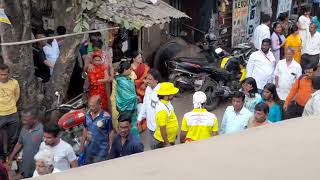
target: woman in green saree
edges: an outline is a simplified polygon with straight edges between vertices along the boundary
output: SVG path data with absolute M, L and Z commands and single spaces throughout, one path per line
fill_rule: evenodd
M 139 132 L 137 128 L 137 110 L 138 98 L 136 93 L 134 81 L 129 77 L 131 73 L 131 65 L 129 61 L 125 61 L 120 63 L 118 70 L 119 75 L 116 76 L 113 85 L 114 85 L 113 92 L 113 97 L 111 98 L 113 102 L 113 108 L 112 106 L 113 111 L 112 113 L 114 118 L 118 117 L 118 115 L 124 113 L 128 113 L 130 114 L 132 118 L 131 120 L 132 128 L 131 130 L 133 135 L 139 136 Z M 115 121 L 113 124 L 115 125 Z

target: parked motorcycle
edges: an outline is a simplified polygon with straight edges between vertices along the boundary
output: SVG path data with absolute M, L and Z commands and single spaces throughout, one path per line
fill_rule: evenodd
M 249 43 L 243 43 L 238 45 L 234 47 L 233 46 L 232 52 L 231 54 L 235 57 L 241 58 L 241 61 L 245 61 L 243 62 L 247 63 L 251 54 L 256 50 L 252 43 L 248 42 Z
M 207 101 L 205 107 L 210 111 L 214 110 L 219 104 L 221 99 L 231 97 L 234 91 L 238 91 L 241 87 L 241 82 L 245 79 L 246 75 L 246 69 L 245 71 L 246 62 L 242 58 L 230 55 L 226 51 L 221 48 L 216 48 L 211 59 L 202 59 L 183 57 L 178 58 L 174 58 L 169 61 L 169 73 L 170 71 L 169 81 L 173 82 L 182 91 L 187 90 L 202 91 L 206 93 L 207 97 Z
M 78 155 L 81 153 L 80 150 L 80 145 L 82 136 L 83 128 L 83 124 L 85 120 L 86 108 L 86 102 L 84 97 L 84 93 L 82 93 L 77 96 L 66 103 L 62 104 L 60 104 L 60 98 L 61 96 L 59 92 L 56 92 L 55 95 L 56 95 L 58 100 L 57 101 L 58 103 L 57 107 L 47 110 L 46 109 L 46 113 L 49 113 L 53 111 L 57 111 L 64 115 L 58 119 L 58 124 L 63 131 L 61 135 L 61 138 L 65 141 L 69 143 L 73 148 L 74 152 Z

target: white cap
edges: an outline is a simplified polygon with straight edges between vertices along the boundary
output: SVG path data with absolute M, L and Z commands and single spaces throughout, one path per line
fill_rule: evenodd
M 198 91 L 194 93 L 193 98 L 193 102 L 194 108 L 202 108 L 202 104 L 206 102 L 207 98 L 205 93 L 201 91 Z

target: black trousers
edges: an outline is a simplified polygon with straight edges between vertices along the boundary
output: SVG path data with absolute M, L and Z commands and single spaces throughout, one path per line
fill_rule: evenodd
M 319 63 L 319 58 L 320 58 L 319 54 L 315 55 L 303 54 L 301 57 L 301 66 L 303 71 L 308 68 L 311 68 L 317 66 Z
M 294 101 L 292 101 L 288 106 L 287 110 L 284 114 L 284 118 L 283 116 L 284 119 L 288 119 L 300 117 L 302 116 L 304 109 L 305 108 L 299 105 Z
M 1 133 L 0 140 L 0 157 L 2 152 L 2 156 L 4 156 L 4 142 L 5 142 L 3 134 L 6 130 L 7 132 L 8 137 L 7 146 L 7 150 L 6 155 L 10 154 L 14 147 L 18 138 L 19 124 L 19 117 L 18 113 L 13 113 L 15 114 L 12 114 L 4 116 L 0 116 L 0 129 Z

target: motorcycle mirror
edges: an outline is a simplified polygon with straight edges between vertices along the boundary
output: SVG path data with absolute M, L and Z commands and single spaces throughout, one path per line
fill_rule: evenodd
M 209 38 L 209 40 L 214 41 L 217 39 L 214 33 L 213 34 L 212 32 L 208 34 Z
M 221 35 L 223 35 L 227 33 L 227 28 L 225 28 L 221 31 Z

